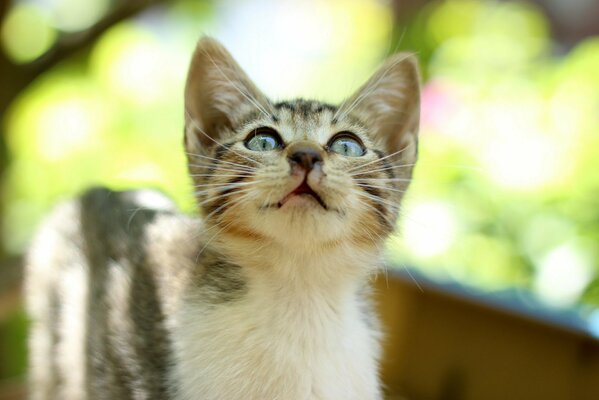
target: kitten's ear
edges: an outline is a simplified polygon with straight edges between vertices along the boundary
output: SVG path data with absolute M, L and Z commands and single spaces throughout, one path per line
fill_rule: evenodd
M 217 41 L 209 37 L 205 37 L 200 40 L 192 57 L 185 89 L 185 136 L 186 150 L 191 153 L 196 153 L 221 141 L 223 135 L 227 133 L 237 120 L 253 110 L 263 112 L 270 110 L 271 104 L 267 99 L 256 87 L 226 49 Z
M 417 155 L 417 139 L 420 115 L 420 81 L 417 58 L 411 54 L 405 53 L 399 53 L 387 59 L 371 78 L 350 98 L 341 105 L 340 113 L 347 112 L 354 113 L 366 122 L 371 128 L 376 140 L 385 146 L 389 153 L 399 152 L 398 157 L 405 163 L 412 163 L 416 161 Z

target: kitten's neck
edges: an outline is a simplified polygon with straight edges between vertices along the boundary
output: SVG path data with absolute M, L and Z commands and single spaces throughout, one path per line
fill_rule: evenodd
M 307 252 L 274 245 L 260 247 L 228 238 L 217 242 L 219 253 L 241 268 L 246 280 L 246 291 L 235 300 L 222 307 L 206 308 L 202 302 L 186 301 L 176 315 L 180 327 L 174 331 L 178 362 L 175 376 L 183 399 L 193 399 L 200 392 L 208 399 L 225 398 L 298 398 L 363 400 L 380 398 L 379 385 L 376 372 L 376 360 L 378 356 L 378 332 L 369 313 L 368 301 L 360 290 L 365 287 L 365 279 L 376 263 L 376 251 L 359 251 L 353 246 L 341 246 Z M 214 377 L 222 377 L 221 385 L 213 387 Z M 237 376 L 252 376 L 254 379 L 238 380 Z
M 365 279 L 376 270 L 380 262 L 381 250 L 376 246 L 358 247 L 349 241 L 339 241 L 335 243 L 302 245 L 298 244 L 294 246 L 270 241 L 266 243 L 258 243 L 254 240 L 246 240 L 224 236 L 221 240 L 215 241 L 215 246 L 221 254 L 225 254 L 234 263 L 242 267 L 247 275 L 251 278 L 266 282 L 276 287 L 284 287 L 289 290 L 296 289 L 306 292 L 318 291 L 323 290 L 329 292 L 334 288 L 341 290 L 355 289 L 362 286 Z

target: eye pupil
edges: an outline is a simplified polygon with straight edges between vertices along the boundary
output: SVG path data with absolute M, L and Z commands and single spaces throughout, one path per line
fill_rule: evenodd
M 277 133 L 273 129 L 267 128 L 260 128 L 252 132 L 248 139 L 246 139 L 245 146 L 249 149 L 255 151 L 271 151 L 282 146 L 281 141 Z
M 330 151 L 344 156 L 351 157 L 359 157 L 364 155 L 365 151 L 364 147 L 359 140 L 360 139 L 355 138 L 353 134 L 347 133 L 336 135 L 329 146 Z

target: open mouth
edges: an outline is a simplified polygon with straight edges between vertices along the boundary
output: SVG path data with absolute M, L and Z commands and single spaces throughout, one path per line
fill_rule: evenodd
M 294 196 L 310 196 L 321 206 L 326 210 L 327 206 L 317 193 L 308 185 L 307 180 L 304 180 L 299 186 L 284 197 L 278 204 L 279 208 L 283 206 L 288 200 Z

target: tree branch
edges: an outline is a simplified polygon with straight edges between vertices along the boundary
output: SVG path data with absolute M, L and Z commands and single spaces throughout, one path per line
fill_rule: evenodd
M 64 33 L 60 35 L 54 46 L 50 49 L 42 56 L 24 67 L 29 81 L 33 81 L 37 77 L 44 72 L 50 69 L 60 62 L 68 58 L 77 52 L 85 48 L 95 41 L 105 32 L 111 27 L 124 20 L 125 20 L 150 7 L 161 3 L 165 3 L 170 0 L 131 0 L 117 7 L 85 31 L 74 33 Z
M 6 16 L 12 5 L 12 0 L 0 0 L 0 27 L 4 21 Z M 10 63 L 10 61 L 2 51 L 0 51 L 0 65 Z
M 12 5 L 12 0 L 0 0 L 0 22 L 4 21 L 4 19 L 8 11 L 11 7 Z
M 85 31 L 74 33 L 62 33 L 56 42 L 47 52 L 37 59 L 25 65 L 15 64 L 0 52 L 0 75 L 7 78 L 0 96 L 0 115 L 3 115 L 14 99 L 31 83 L 42 74 L 61 62 L 94 43 L 101 35 L 114 25 L 139 13 L 153 6 L 170 2 L 172 0 L 132 0 L 122 2 L 106 15 Z M 10 0 L 0 1 L 0 13 L 8 10 Z

